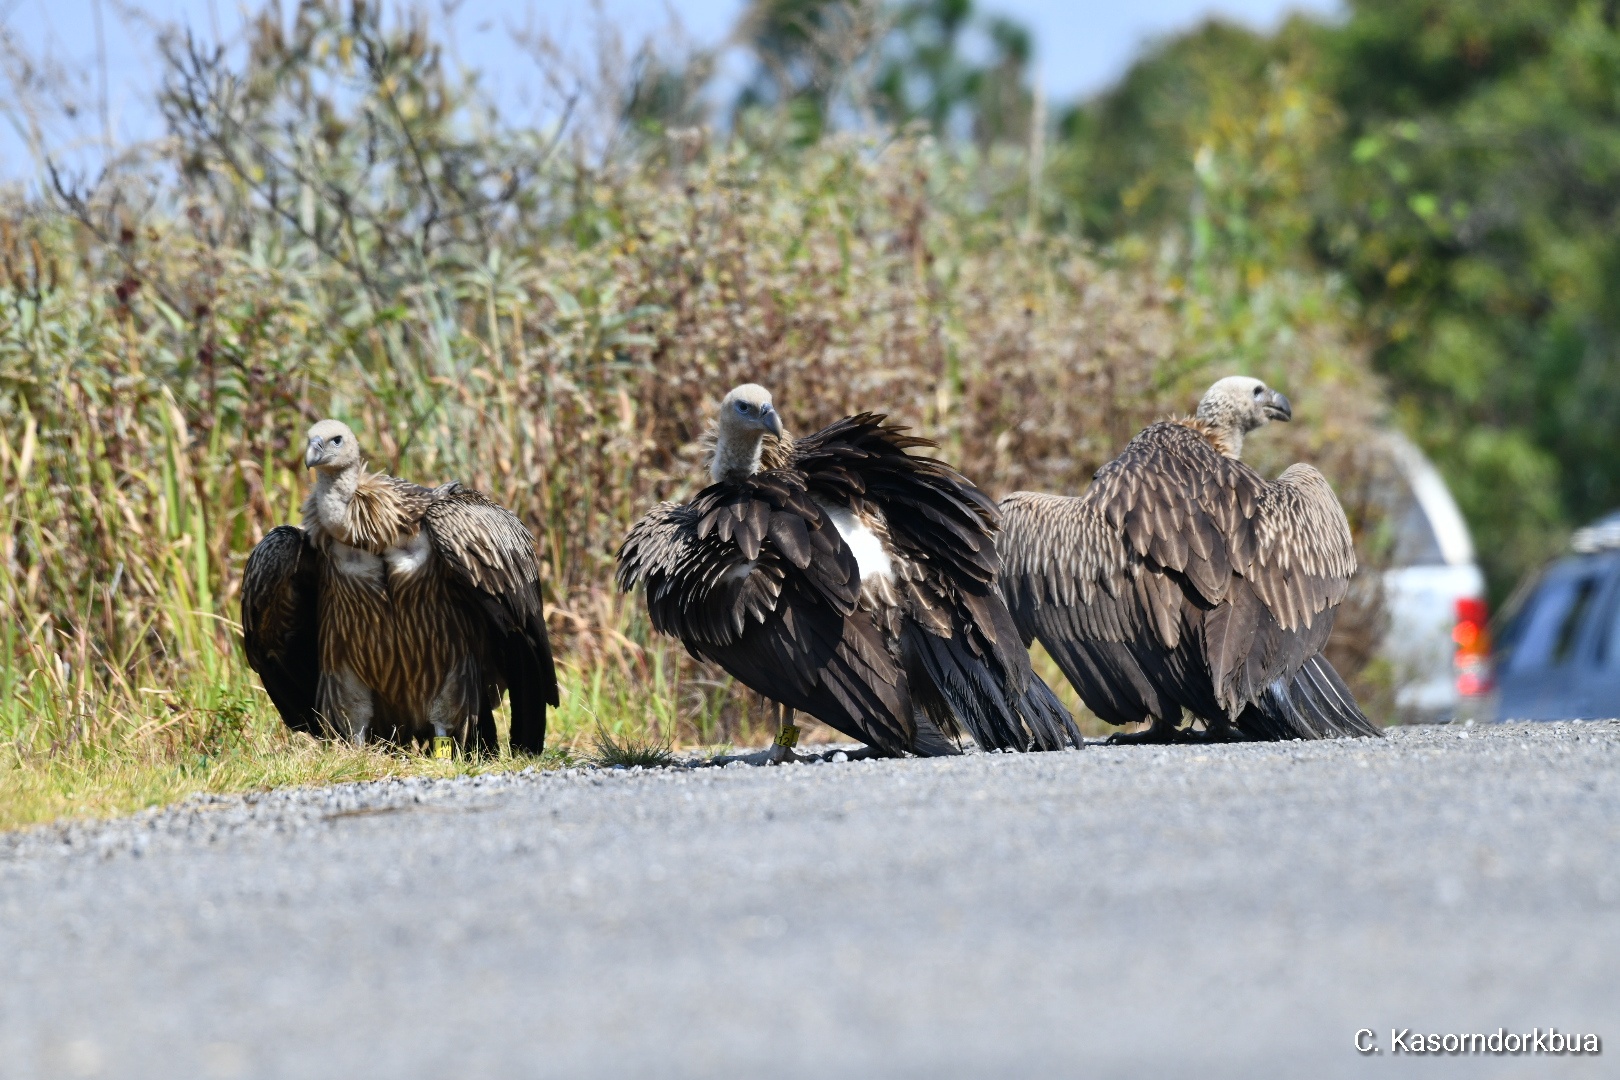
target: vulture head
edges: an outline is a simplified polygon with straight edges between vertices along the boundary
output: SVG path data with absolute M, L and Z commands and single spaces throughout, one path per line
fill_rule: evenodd
M 759 470 L 763 437 L 768 433 L 779 438 L 784 434 L 781 418 L 774 408 L 770 393 L 760 385 L 749 383 L 734 388 L 722 400 L 715 428 L 715 448 L 710 472 L 715 482 L 746 477 Z
M 326 419 L 318 422 L 308 430 L 305 466 L 326 473 L 342 473 L 361 464 L 359 449 L 353 431 L 346 425 L 336 420 Z
M 1286 396 L 1268 387 L 1259 379 L 1241 376 L 1221 378 L 1214 383 L 1201 400 L 1196 413 L 1197 418 L 1216 430 L 1229 457 L 1240 457 L 1244 435 L 1263 426 L 1272 420 L 1290 421 L 1291 417 L 1291 404 Z

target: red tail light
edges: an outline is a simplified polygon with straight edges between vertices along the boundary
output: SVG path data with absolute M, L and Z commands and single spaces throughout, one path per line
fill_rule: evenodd
M 1456 601 L 1453 637 L 1456 647 L 1454 659 L 1457 672 L 1456 683 L 1458 693 L 1463 696 L 1477 696 L 1490 691 L 1492 683 L 1489 661 L 1491 649 L 1488 627 L 1488 614 L 1485 600 L 1477 598 L 1463 598 Z

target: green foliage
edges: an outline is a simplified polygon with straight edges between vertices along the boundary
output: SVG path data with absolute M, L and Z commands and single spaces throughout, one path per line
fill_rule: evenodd
M 934 132 L 947 131 L 956 111 L 973 96 L 978 70 L 961 54 L 962 38 L 972 15 L 972 0 L 914 0 L 895 9 L 894 44 L 880 67 L 873 92 L 886 117 L 899 124 L 915 119 L 925 120 Z
M 753 53 L 757 69 L 738 97 L 739 114 L 764 106 L 785 111 L 802 146 L 831 130 L 882 123 L 898 130 L 918 122 L 938 136 L 970 135 L 982 150 L 999 143 L 1023 144 L 1029 141 L 1034 99 L 1027 83 L 1034 42 L 1029 30 L 1009 17 L 978 15 L 972 0 L 902 0 L 893 4 L 869 0 L 751 0 L 741 15 L 736 35 Z
M 1479 89 L 1514 78 L 1525 61 L 1545 55 L 1549 42 L 1580 5 L 1574 0 L 1445 0 L 1418 5 L 1401 0 L 1353 0 L 1348 21 L 1323 36 L 1332 83 L 1350 116 L 1400 118 L 1455 106 Z
M 1356 0 L 1344 22 L 1320 26 L 1295 18 L 1270 39 L 1216 23 L 1163 43 L 1140 61 L 1116 89 L 1075 111 L 1065 122 L 1068 141 L 1053 164 L 1066 218 L 1094 237 L 1126 247 L 1170 234 L 1197 249 L 1221 223 L 1207 184 L 1235 121 L 1239 129 L 1283 95 L 1303 102 L 1299 135 L 1278 145 L 1296 160 L 1274 169 L 1253 151 L 1238 157 L 1254 164 L 1254 178 L 1239 185 L 1247 234 L 1228 233 L 1220 252 L 1258 265 L 1342 273 L 1374 334 L 1375 362 L 1388 380 L 1402 424 L 1436 458 L 1467 514 L 1496 596 L 1559 544 L 1568 526 L 1620 504 L 1620 310 L 1614 303 L 1620 259 L 1615 217 L 1620 201 L 1619 36 L 1611 5 L 1575 0 L 1531 2 Z
M 1548 553 L 1568 524 L 1591 518 L 1620 503 L 1620 311 L 1614 300 L 1620 256 L 1615 217 L 1620 183 L 1620 128 L 1615 127 L 1620 45 L 1611 14 L 1600 4 L 1468 5 L 1447 5 L 1422 33 L 1395 9 L 1373 4 L 1350 21 L 1333 88 L 1355 119 L 1336 207 L 1323 217 L 1323 255 L 1350 273 L 1385 337 L 1380 360 L 1455 486 L 1500 592 Z
M 1062 213 L 1071 226 L 1101 240 L 1155 232 L 1173 224 L 1184 224 L 1195 186 L 1193 159 L 1219 113 L 1226 118 L 1244 117 L 1269 65 L 1278 58 L 1278 48 L 1250 30 L 1213 20 L 1195 30 L 1160 43 L 1135 63 L 1117 86 L 1094 99 L 1068 109 L 1060 119 L 1063 141 L 1053 161 L 1054 183 L 1063 196 Z
M 753 0 L 740 17 L 735 34 L 754 54 L 757 69 L 738 97 L 737 108 L 739 115 L 753 109 L 775 109 L 791 120 L 800 146 L 815 142 L 832 123 L 834 112 L 841 108 L 865 109 L 864 88 L 855 68 L 883 37 L 885 13 L 876 4 L 855 0 Z
M 883 47 L 871 94 L 880 117 L 897 126 L 920 120 L 938 135 L 969 134 L 982 149 L 1002 142 L 1027 143 L 1032 115 L 1032 96 L 1027 84 L 1034 43 L 1028 29 L 1003 16 L 977 17 L 971 0 L 910 0 L 893 8 L 892 28 Z M 982 63 L 969 58 L 969 37 L 976 35 L 988 48 L 988 61 Z

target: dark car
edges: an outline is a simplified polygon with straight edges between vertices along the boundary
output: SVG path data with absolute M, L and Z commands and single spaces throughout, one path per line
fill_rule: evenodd
M 1521 592 L 1519 601 L 1510 605 L 1498 641 L 1495 662 L 1498 698 L 1495 713 L 1498 719 L 1564 720 L 1620 717 L 1620 513 L 1615 513 L 1574 534 L 1573 553 L 1549 565 Z

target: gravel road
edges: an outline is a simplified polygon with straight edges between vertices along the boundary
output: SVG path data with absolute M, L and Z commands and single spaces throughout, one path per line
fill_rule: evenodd
M 1390 1052 L 1390 1028 L 1461 1033 L 1557 1029 L 1620 1038 L 1620 722 L 1395 730 L 1386 741 L 1151 748 L 782 767 L 564 773 L 381 783 L 203 800 L 121 821 L 0 836 L 0 1075 L 7 1077 L 1157 1077 L 1620 1076 L 1620 1040 L 1595 1057 L 1468 1055 L 1421 1058 Z M 1373 1029 L 1381 1051 L 1362 1057 L 1352 1045 L 1358 1028 Z

